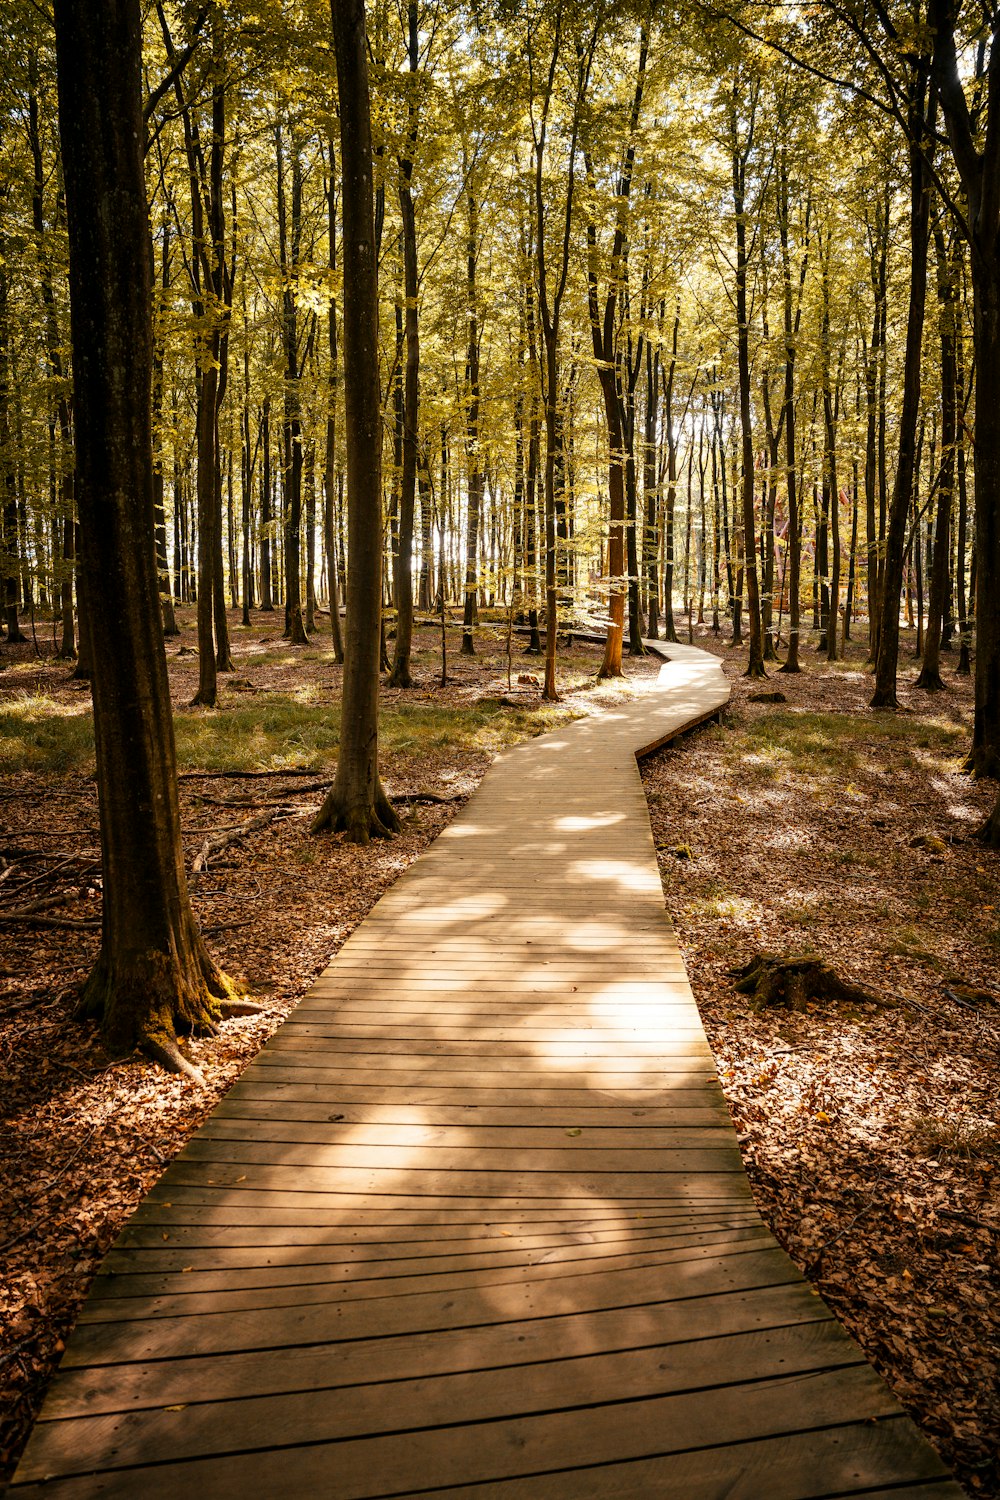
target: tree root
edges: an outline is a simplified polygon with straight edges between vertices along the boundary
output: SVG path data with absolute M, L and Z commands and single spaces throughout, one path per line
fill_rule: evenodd
M 976 831 L 974 837 L 980 842 L 991 848 L 1000 849 L 1000 795 L 990 815 Z
M 223 1000 L 219 1007 L 219 1013 L 222 1020 L 265 1014 L 267 1008 L 255 1002 L 234 996 Z
M 153 1061 L 158 1063 L 166 1072 L 181 1075 L 199 1085 L 203 1085 L 205 1081 L 203 1074 L 181 1051 L 177 1043 L 173 1038 L 163 1035 L 150 1035 L 141 1040 L 139 1050 Z
M 752 995 L 754 1008 L 783 1005 L 795 1011 L 804 1011 L 809 1000 L 845 1001 L 856 1004 L 870 1004 L 892 1008 L 892 1004 L 844 980 L 822 960 L 812 955 L 795 955 L 787 957 L 761 953 L 742 966 L 729 970 L 738 992 Z
M 130 953 L 119 963 L 110 962 L 104 948 L 84 985 L 75 1012 L 75 1020 L 95 1019 L 100 1022 L 102 1042 L 113 1057 L 130 1056 L 137 1048 L 169 1070 L 202 1081 L 199 1071 L 184 1056 L 177 1044 L 178 1036 L 216 1034 L 221 1019 L 246 1003 L 228 978 L 212 960 L 189 916 L 176 936 L 175 945 L 169 953 L 155 947 Z
M 372 801 L 345 803 L 335 782 L 310 826 L 311 834 L 344 832 L 348 842 L 366 845 L 374 838 L 390 838 L 401 830 L 400 819 L 383 789 L 380 781 L 376 780 Z

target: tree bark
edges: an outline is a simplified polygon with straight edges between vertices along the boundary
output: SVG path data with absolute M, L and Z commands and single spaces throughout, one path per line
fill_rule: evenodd
M 98 8 L 57 0 L 55 11 L 60 128 L 66 185 L 83 585 L 93 644 L 94 720 L 104 879 L 102 946 L 81 998 L 82 1013 L 101 1017 L 103 1037 L 117 1051 L 144 1045 L 177 1070 L 194 1071 L 176 1048 L 178 1032 L 213 1029 L 229 985 L 207 954 L 191 911 L 182 854 L 173 731 L 155 559 L 150 403 L 152 354 L 149 243 L 142 153 L 141 24 L 138 0 L 107 0 Z
M 350 584 L 348 596 L 339 757 L 334 782 L 312 826 L 312 832 L 343 830 L 350 841 L 362 843 L 398 830 L 399 821 L 382 788 L 378 767 L 378 711 L 382 564 L 381 486 L 381 409 L 378 366 L 378 300 L 370 110 L 364 0 L 330 0 L 337 66 L 343 187 L 345 396 Z
M 899 611 L 903 574 L 906 527 L 913 487 L 920 398 L 922 340 L 925 310 L 930 203 L 930 184 L 924 158 L 932 137 L 933 119 L 925 120 L 927 69 L 922 61 L 913 67 L 908 104 L 910 199 L 910 243 L 911 277 L 904 361 L 902 402 L 900 411 L 898 459 L 888 521 L 882 591 L 879 612 L 879 644 L 872 707 L 896 708 L 897 704 L 896 684 L 899 640 Z
M 411 660 L 413 625 L 413 552 L 418 452 L 419 359 L 418 282 L 417 238 L 412 183 L 417 140 L 418 119 L 415 88 L 418 65 L 418 8 L 415 0 L 410 0 L 407 10 L 407 46 L 409 61 L 408 125 L 405 152 L 400 161 L 399 202 L 402 228 L 405 340 L 404 413 L 397 551 L 395 557 L 395 588 L 397 620 L 393 662 L 387 683 L 400 689 L 412 687 Z

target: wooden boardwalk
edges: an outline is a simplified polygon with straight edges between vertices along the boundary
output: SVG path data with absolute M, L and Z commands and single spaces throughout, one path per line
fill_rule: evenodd
M 756 1213 L 676 940 L 667 921 L 635 753 L 718 711 L 729 692 L 716 660 L 690 648 L 671 648 L 672 660 L 639 701 L 530 742 L 501 757 L 461 816 L 387 894 L 146 1199 L 104 1262 L 23 1458 L 11 1495 L 158 1497 L 448 1497 L 783 1500 L 856 1495 L 928 1499 L 962 1494 L 879 1378 L 769 1234 Z

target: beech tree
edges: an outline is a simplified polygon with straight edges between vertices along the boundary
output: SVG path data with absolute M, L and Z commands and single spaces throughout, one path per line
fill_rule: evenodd
M 138 0 L 106 0 L 98 7 L 56 0 L 55 15 L 61 139 L 69 236 L 77 466 L 83 589 L 92 638 L 94 718 L 104 889 L 101 951 L 81 997 L 80 1013 L 100 1018 L 104 1039 L 115 1052 L 142 1046 L 175 1071 L 194 1072 L 176 1045 L 178 1033 L 212 1030 L 231 989 L 205 948 L 190 907 L 181 844 L 174 743 L 154 543 L 153 469 L 150 406 L 152 358 L 150 255 L 143 158 L 140 9 Z
M 398 830 L 400 823 L 381 785 L 378 766 L 378 718 L 382 552 L 381 499 L 381 411 L 378 364 L 378 269 L 375 236 L 372 147 L 364 0 L 330 0 L 337 67 L 343 193 L 344 273 L 344 367 L 349 546 L 351 565 L 347 610 L 340 742 L 335 780 L 313 823 L 312 832 L 343 830 L 352 842 L 367 843 L 373 835 L 387 835 Z

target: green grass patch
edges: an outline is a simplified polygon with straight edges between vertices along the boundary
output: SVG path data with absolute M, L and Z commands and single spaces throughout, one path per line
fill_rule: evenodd
M 186 770 L 278 770 L 289 767 L 322 768 L 336 759 L 340 729 L 340 693 L 306 684 L 289 692 L 226 700 L 224 682 L 221 706 L 213 710 L 181 708 L 174 716 L 179 768 Z M 456 707 L 423 699 L 383 704 L 380 723 L 381 752 L 387 763 L 395 753 L 455 749 L 489 754 L 567 723 L 579 715 L 570 706 L 536 703 L 511 708 L 494 695 Z M 89 700 L 83 697 L 69 703 L 27 692 L 0 701 L 0 773 L 30 772 L 57 774 L 91 771 L 94 763 L 93 723 Z
M 82 698 L 71 703 L 57 701 L 47 696 L 23 693 L 0 702 L 0 770 L 7 774 L 23 771 L 48 772 L 60 774 L 91 769 L 94 762 L 93 723 L 89 700 Z
M 213 710 L 185 710 L 175 715 L 179 765 L 184 769 L 280 769 L 289 767 L 322 768 L 336 759 L 340 728 L 339 695 L 318 703 L 310 692 L 279 694 Z M 423 701 L 383 704 L 380 719 L 380 754 L 387 763 L 394 754 L 452 748 L 489 754 L 570 721 L 576 715 L 559 705 L 506 709 L 497 698 L 487 698 L 458 707 Z
M 846 775 L 867 770 L 870 763 L 867 746 L 858 747 L 859 736 L 885 746 L 887 751 L 929 752 L 945 763 L 965 752 L 968 732 L 960 726 L 938 719 L 917 721 L 907 716 L 885 715 L 862 719 L 852 714 L 777 710 L 754 720 L 736 719 L 729 731 L 714 731 L 728 761 L 755 780 L 768 779 L 764 767 L 769 763 L 775 775 L 779 770 L 821 781 L 831 779 L 842 780 Z

